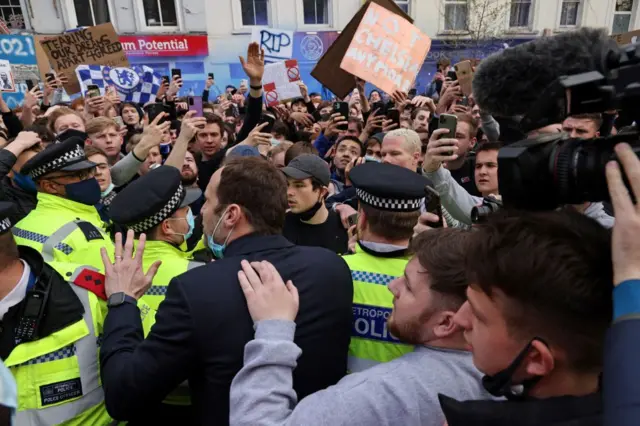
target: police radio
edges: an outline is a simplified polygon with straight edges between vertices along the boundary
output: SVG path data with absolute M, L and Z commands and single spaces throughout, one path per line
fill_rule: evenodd
M 16 342 L 32 341 L 38 339 L 38 329 L 46 307 L 50 289 L 50 281 L 44 291 L 38 290 L 33 290 L 36 281 L 35 277 L 31 277 L 25 299 L 23 311 L 18 324 L 15 330 L 15 336 Z

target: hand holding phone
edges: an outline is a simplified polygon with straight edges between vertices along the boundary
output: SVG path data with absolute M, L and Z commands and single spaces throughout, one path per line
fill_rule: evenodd
M 444 226 L 443 216 L 442 212 L 442 208 L 439 193 L 435 189 L 427 185 L 425 188 L 425 192 L 428 200 L 425 207 L 427 212 L 435 215 L 439 218 L 437 222 L 430 221 L 426 224 L 432 228 L 440 228 Z
M 341 114 L 345 121 L 349 119 L 349 104 L 346 102 L 334 102 L 333 107 L 333 112 Z M 341 131 L 346 131 L 348 128 L 348 124 L 346 125 L 341 125 L 337 126 L 337 129 Z

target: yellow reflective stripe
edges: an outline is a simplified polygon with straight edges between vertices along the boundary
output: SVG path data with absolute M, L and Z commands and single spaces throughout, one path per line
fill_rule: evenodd
M 43 244 L 42 251 L 42 255 L 45 262 L 50 262 L 54 261 L 55 257 L 54 249 L 61 243 L 73 232 L 78 228 L 76 222 L 69 222 L 64 225 L 53 233 Z M 72 252 L 66 252 L 64 253 L 68 255 Z
M 32 409 L 16 412 L 16 425 L 59 425 L 73 419 L 89 409 L 97 405 L 103 404 L 104 396 L 101 386 L 88 393 L 83 395 L 80 399 L 61 404 L 39 409 Z M 106 412 L 106 408 L 102 407 L 104 411 L 102 416 L 107 423 L 111 419 Z M 79 419 L 74 423 L 80 426 L 87 423 Z
M 101 303 L 94 294 L 78 286 L 70 285 L 84 307 L 83 319 L 79 322 L 84 326 L 85 334 L 72 344 L 73 358 L 62 361 L 53 354 L 58 352 L 49 353 L 40 364 L 31 364 L 31 360 L 24 364 L 15 366 L 12 371 L 18 383 L 19 399 L 19 411 L 17 415 L 17 424 L 34 425 L 59 425 L 107 424 L 112 420 L 105 411 L 103 390 L 100 385 L 97 338 L 97 332 L 93 310 Z M 75 399 L 43 406 L 42 397 L 42 387 L 54 383 L 78 379 L 79 375 L 82 394 Z M 50 335 L 37 342 L 51 344 Z M 77 323 L 61 331 L 77 327 Z
M 7 368 L 25 363 L 34 358 L 48 354 L 70 345 L 89 334 L 89 329 L 83 319 L 77 322 L 44 338 L 35 341 L 22 343 L 15 347 L 5 361 Z

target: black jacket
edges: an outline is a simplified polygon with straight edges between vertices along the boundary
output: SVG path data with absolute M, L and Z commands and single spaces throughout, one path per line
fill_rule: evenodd
M 20 256 L 30 267 L 37 280 L 34 286 L 34 290 L 48 292 L 47 304 L 44 310 L 44 314 L 38 326 L 38 338 L 43 338 L 81 320 L 84 313 L 84 307 L 68 282 L 54 269 L 44 262 L 39 252 L 27 246 L 18 246 Z M 0 322 L 0 359 L 6 359 L 17 344 L 15 336 L 15 330 L 19 323 L 22 316 L 26 299 L 23 300 L 9 309 Z
M 198 185 L 204 193 L 211 178 L 221 165 L 226 155 L 227 150 L 232 147 L 228 146 L 226 149 L 222 149 L 215 154 L 207 161 L 202 160 L 201 156 L 197 156 L 196 160 L 198 168 Z M 256 98 L 248 95 L 247 112 L 241 129 L 238 133 L 236 139 L 238 143 L 244 141 L 252 130 L 258 125 L 262 114 L 262 97 Z
M 581 397 L 568 396 L 543 399 L 528 399 L 524 401 L 468 401 L 460 402 L 443 395 L 439 395 L 440 403 L 449 426 L 602 426 L 603 416 L 602 394 L 596 393 Z
M 295 246 L 280 235 L 268 236 L 248 235 L 235 240 L 227 247 L 224 258 L 182 274 L 172 280 L 156 316 L 156 323 L 144 341 L 139 309 L 130 303 L 110 309 L 105 322 L 103 342 L 100 353 L 102 378 L 107 410 L 117 420 L 126 420 L 147 413 L 172 390 L 188 378 L 197 424 L 212 426 L 229 425 L 229 391 L 232 380 L 243 364 L 244 347 L 254 336 L 253 326 L 237 276 L 242 258 L 250 261 L 267 260 L 275 265 L 285 281 L 291 279 L 298 289 L 300 299 L 295 342 L 303 351 L 293 375 L 294 387 L 299 399 L 334 384 L 345 375 L 352 322 L 352 305 L 353 289 L 350 270 L 342 258 L 324 248 Z
M 0 149 L 0 201 L 8 201 L 14 203 L 18 212 L 15 218 L 16 222 L 24 218 L 36 207 L 37 201 L 37 197 L 35 193 L 32 194 L 14 186 L 11 179 L 7 175 L 13 168 L 17 159 L 15 155 L 9 151 L 4 149 Z

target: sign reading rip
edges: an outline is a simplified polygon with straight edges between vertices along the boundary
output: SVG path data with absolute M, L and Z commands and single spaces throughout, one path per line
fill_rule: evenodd
M 410 90 L 431 46 L 431 39 L 409 22 L 401 17 L 372 2 L 368 8 L 340 65 L 342 69 L 371 83 L 390 94 L 397 88 L 405 92 Z
M 78 65 L 100 65 L 129 68 L 129 64 L 126 55 L 111 22 L 83 29 L 69 33 L 62 34 L 54 38 L 39 41 L 51 64 L 57 73 L 64 73 L 70 82 L 64 87 L 68 94 L 74 94 L 80 91 L 80 86 L 75 74 L 75 70 Z
M 265 58 L 275 60 L 290 59 L 293 55 L 293 46 L 294 32 L 292 31 L 282 30 L 270 28 L 254 27 L 252 31 L 252 37 L 251 41 L 258 43 L 261 49 L 264 49 L 265 54 Z

